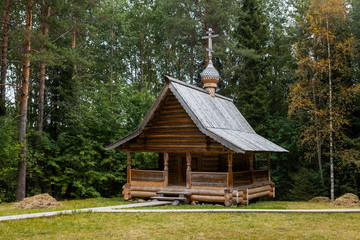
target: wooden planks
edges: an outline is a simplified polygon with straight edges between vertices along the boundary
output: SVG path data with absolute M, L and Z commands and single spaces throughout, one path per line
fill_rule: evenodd
M 268 181 L 268 170 L 254 170 L 254 180 L 255 184 L 257 182 L 263 182 Z
M 218 171 L 219 169 L 219 163 L 220 159 L 219 154 L 203 154 L 201 160 L 201 170 L 204 171 L 208 171 L 210 172 L 214 171 Z
M 191 175 L 191 182 L 192 186 L 197 186 L 216 187 L 226 187 L 227 185 L 227 173 L 213 172 L 192 172 Z
M 235 186 L 250 185 L 251 183 L 251 172 L 249 171 L 243 171 L 241 172 L 233 172 L 233 184 L 235 188 Z
M 163 182 L 164 178 L 164 171 L 143 170 L 136 170 L 132 169 L 131 172 L 131 179 L 132 185 L 134 181 L 140 181 L 157 182 Z

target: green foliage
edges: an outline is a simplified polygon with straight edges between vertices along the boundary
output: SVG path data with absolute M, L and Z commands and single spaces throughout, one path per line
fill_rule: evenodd
M 298 172 L 291 175 L 290 174 L 292 188 L 288 190 L 292 200 L 297 200 L 306 201 L 316 196 L 322 196 L 326 195 L 326 191 L 323 188 L 321 184 L 320 177 L 315 171 L 308 168 L 299 166 Z
M 11 117 L 1 117 L 0 120 L 0 203 L 3 201 L 10 201 L 15 198 L 16 182 L 17 166 L 18 154 L 21 147 L 17 141 L 17 127 Z
M 298 134 L 304 131 L 304 126 L 311 126 L 311 118 L 303 107 L 291 120 L 287 118 L 289 99 L 289 86 L 299 80 L 295 72 L 297 66 L 294 54 L 294 42 L 306 42 L 312 40 L 311 35 L 306 35 L 303 23 L 311 1 L 251 0 L 185 1 L 169 0 L 143 1 L 107 0 L 75 1 L 56 0 L 47 2 L 51 5 L 51 15 L 46 21 L 49 25 L 49 35 L 47 39 L 42 36 L 40 26 L 41 15 L 39 2 L 34 1 L 31 62 L 31 77 L 29 93 L 28 126 L 27 140 L 28 152 L 27 191 L 28 195 L 46 191 L 59 198 L 78 198 L 119 195 L 126 178 L 126 154 L 114 150 L 104 151 L 107 145 L 125 136 L 137 128 L 164 84 L 163 77 L 167 75 L 201 86 L 199 74 L 205 67 L 205 42 L 200 40 L 207 28 L 211 26 L 220 37 L 214 40 L 214 63 L 222 77 L 219 86 L 219 93 L 231 97 L 244 116 L 259 134 L 289 150 L 287 154 L 272 154 L 272 179 L 277 187 L 277 199 L 296 199 L 306 190 L 312 194 L 322 193 L 322 187 L 317 185 L 310 186 L 318 177 L 314 154 L 308 154 L 309 145 L 299 145 Z M 334 74 L 335 83 L 345 87 L 358 86 L 351 94 L 353 102 L 348 101 L 347 95 L 336 94 L 335 98 L 345 102 L 348 125 L 342 129 L 344 139 L 338 139 L 336 161 L 336 194 L 340 195 L 346 191 L 359 193 L 359 167 L 360 108 L 358 91 L 360 71 L 359 16 L 360 0 L 353 0 L 352 5 L 353 9 L 349 23 L 338 22 L 336 36 L 342 40 L 347 37 L 350 29 L 354 38 L 353 59 L 340 54 L 337 59 L 346 59 L 346 66 Z M 24 3 L 20 1 L 12 1 L 10 12 L 8 84 L 14 84 L 7 86 L 7 114 L 0 122 L 0 201 L 12 201 L 14 197 L 19 146 L 17 139 L 19 92 L 16 87 L 22 78 Z M 44 118 L 44 130 L 40 137 L 36 130 L 38 110 L 37 105 L 40 61 L 46 62 L 46 76 Z M 158 168 L 158 153 L 135 153 L 133 157 L 134 168 Z M 303 45 L 298 49 L 303 53 L 309 53 L 309 45 Z M 76 47 L 72 49 L 72 36 L 75 28 Z M 327 179 L 328 165 L 324 163 L 324 174 Z M 3 3 L 0 3 L 0 15 L 3 16 Z M 340 93 L 345 88 L 339 87 L 334 93 Z M 305 180 L 300 177 L 301 173 L 309 177 Z M 321 96 L 327 98 L 325 90 Z

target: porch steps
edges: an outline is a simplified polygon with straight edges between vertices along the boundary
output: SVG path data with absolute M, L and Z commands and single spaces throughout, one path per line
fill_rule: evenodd
M 157 196 L 151 197 L 151 199 L 161 201 L 176 201 L 176 200 L 183 203 L 187 203 L 190 201 L 189 198 L 191 194 L 190 192 L 177 192 L 163 191 L 159 191 L 158 193 L 157 191 Z

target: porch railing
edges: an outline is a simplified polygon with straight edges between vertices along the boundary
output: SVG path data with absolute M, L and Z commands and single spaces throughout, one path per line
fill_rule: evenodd
M 191 186 L 195 186 L 216 187 L 226 187 L 227 185 L 227 179 L 228 173 L 226 172 L 191 172 Z
M 198 187 L 227 187 L 228 181 L 229 176 L 227 172 L 191 172 L 191 186 Z M 164 171 L 154 170 L 139 170 L 131 169 L 131 183 L 137 185 L 135 184 L 140 184 L 150 186 L 166 186 L 164 183 Z M 253 173 L 250 171 L 241 171 L 232 173 L 234 187 L 253 184 L 254 183 L 268 181 L 268 170 L 254 170 Z
M 164 171 L 152 170 L 139 170 L 131 169 L 131 182 L 135 181 L 148 182 L 163 182 L 164 178 Z

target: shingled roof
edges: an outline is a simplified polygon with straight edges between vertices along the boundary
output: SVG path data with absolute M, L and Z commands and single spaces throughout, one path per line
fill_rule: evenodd
M 182 106 L 199 129 L 204 134 L 230 149 L 238 153 L 243 153 L 247 151 L 262 152 L 288 152 L 285 149 L 260 136 L 256 133 L 233 103 L 232 99 L 216 94 L 214 98 L 205 90 L 183 82 L 170 77 L 166 76 L 166 84 L 160 94 L 137 130 L 120 140 L 108 146 L 105 150 L 109 150 L 117 147 L 140 135 L 156 110 L 169 89 L 173 93 Z

